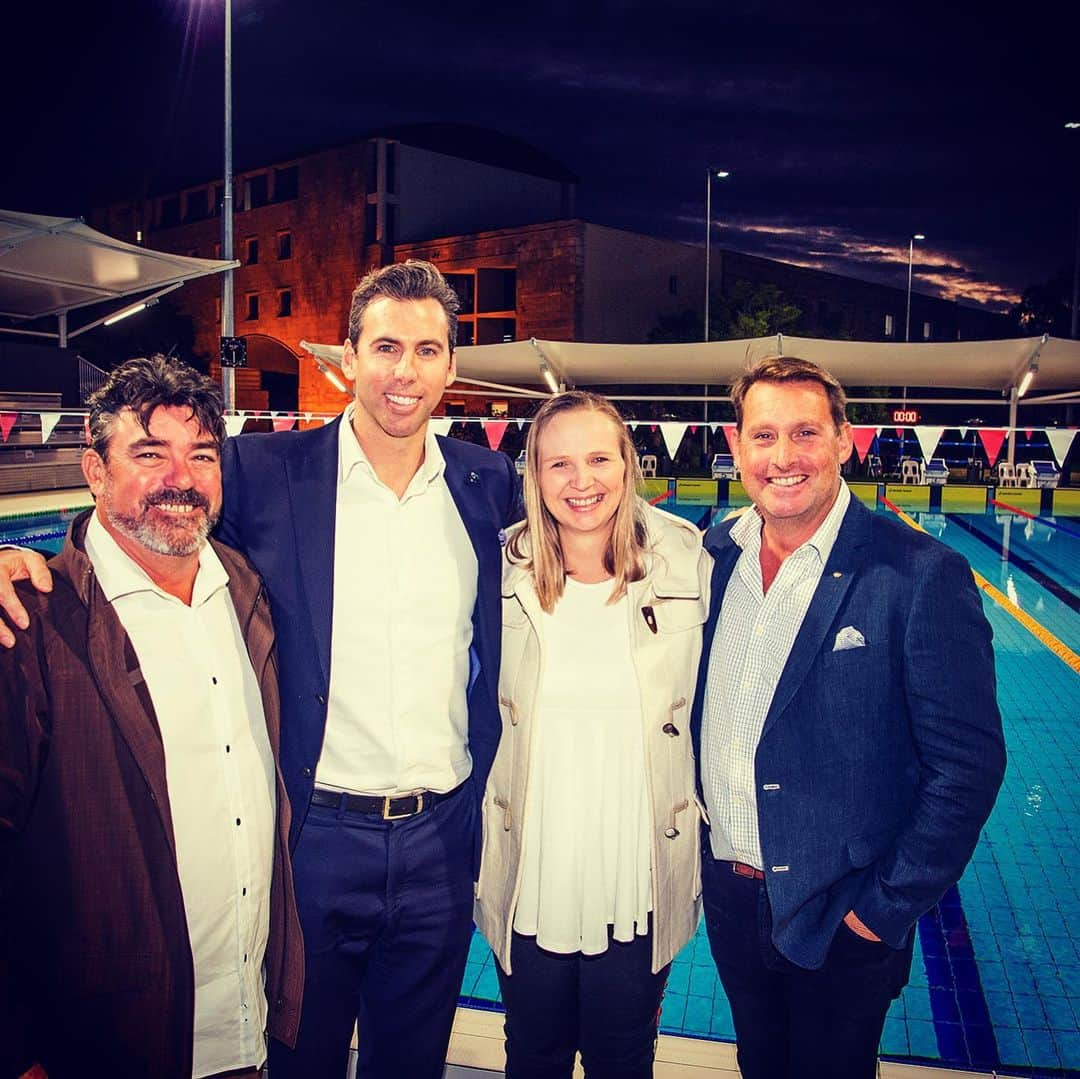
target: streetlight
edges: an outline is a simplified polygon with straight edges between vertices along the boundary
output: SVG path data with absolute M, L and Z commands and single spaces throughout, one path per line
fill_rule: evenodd
M 1075 341 L 1078 337 L 1078 310 L 1080 310 L 1080 210 L 1078 210 L 1076 245 L 1074 268 L 1074 276 L 1071 319 L 1071 336 Z M 1080 121 L 1065 122 L 1065 128 L 1072 130 L 1080 129 Z
M 706 225 L 705 268 L 704 339 L 705 343 L 709 341 L 710 289 L 711 243 L 711 223 L 712 219 L 711 206 L 712 180 L 717 179 L 725 179 L 731 174 L 727 171 L 719 170 L 710 167 L 706 171 Z
M 922 234 L 914 234 L 909 241 L 909 257 L 907 291 L 907 306 L 905 328 L 905 342 L 910 342 L 910 323 L 912 280 L 913 254 L 913 246 L 915 241 L 923 241 L 927 238 Z
M 222 258 L 231 262 L 233 258 L 233 195 L 231 74 L 231 0 L 225 0 L 224 75 L 224 167 L 222 221 Z M 222 275 L 221 336 L 231 338 L 234 334 L 234 289 L 233 270 L 230 266 Z M 225 411 L 235 411 L 235 380 L 234 369 L 223 364 L 221 370 Z

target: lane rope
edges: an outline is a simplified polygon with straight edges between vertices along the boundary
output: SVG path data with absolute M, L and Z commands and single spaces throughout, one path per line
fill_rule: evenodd
M 1047 517 L 1035 515 L 1021 508 L 993 499 L 987 499 L 990 504 L 1052 528 L 1058 529 L 1069 535 L 1080 538 L 1080 533 L 1065 525 Z
M 985 578 L 972 568 L 972 572 L 976 585 L 1000 607 L 1009 614 L 1035 637 L 1042 644 L 1076 673 L 1080 675 L 1080 656 L 1030 615 L 1012 601 Z M 880 501 L 910 527 L 925 534 L 929 533 L 911 517 L 884 496 L 880 496 Z

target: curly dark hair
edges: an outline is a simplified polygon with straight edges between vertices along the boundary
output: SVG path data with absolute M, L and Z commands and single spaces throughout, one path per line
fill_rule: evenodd
M 158 407 L 188 408 L 201 429 L 220 446 L 225 437 L 222 392 L 214 381 L 187 365 L 158 354 L 130 359 L 113 370 L 105 383 L 91 394 L 87 402 L 89 409 L 89 444 L 104 460 L 108 461 L 108 450 L 116 419 L 124 409 L 130 409 L 148 435 L 151 416 Z

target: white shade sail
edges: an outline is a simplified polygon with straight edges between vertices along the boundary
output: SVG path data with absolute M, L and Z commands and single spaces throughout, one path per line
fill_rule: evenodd
M 24 321 L 59 314 L 85 306 L 161 289 L 240 265 L 235 261 L 201 259 L 156 251 L 117 240 L 86 226 L 80 218 L 68 219 L 0 210 L 0 315 Z
M 1080 390 L 1080 342 L 1042 337 L 939 343 L 889 343 L 822 340 L 784 336 L 762 338 L 690 344 L 618 345 L 534 340 L 509 343 L 462 347 L 456 350 L 459 377 L 467 381 L 529 387 L 544 386 L 542 364 L 546 364 L 558 381 L 578 386 L 703 384 L 729 385 L 747 365 L 766 356 L 787 355 L 809 359 L 828 369 L 845 386 L 908 386 L 1005 391 L 1017 383 L 1032 364 L 1038 365 L 1031 392 Z M 300 343 L 315 357 L 340 366 L 341 346 Z

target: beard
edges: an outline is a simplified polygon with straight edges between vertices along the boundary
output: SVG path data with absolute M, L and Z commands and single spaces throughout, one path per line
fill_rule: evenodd
M 189 556 L 201 550 L 220 516 L 220 509 L 214 512 L 205 496 L 192 489 L 185 490 L 164 488 L 143 499 L 138 513 L 124 513 L 111 507 L 111 484 L 106 485 L 104 510 L 108 521 L 121 533 L 154 553 L 176 557 Z M 186 517 L 166 519 L 152 514 L 152 508 L 162 503 L 193 506 L 193 512 Z

